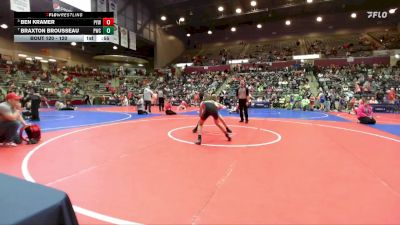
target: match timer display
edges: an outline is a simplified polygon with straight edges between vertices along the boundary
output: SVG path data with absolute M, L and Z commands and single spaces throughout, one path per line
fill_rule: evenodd
M 14 42 L 111 42 L 114 32 L 114 23 L 113 12 L 14 12 Z

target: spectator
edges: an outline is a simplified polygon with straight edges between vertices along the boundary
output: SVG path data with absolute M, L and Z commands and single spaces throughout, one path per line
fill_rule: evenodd
M 151 90 L 149 85 L 144 89 L 143 98 L 145 106 L 145 111 L 148 111 L 146 112 L 151 113 L 151 103 L 153 94 L 152 90 Z
M 129 106 L 129 101 L 127 97 L 128 96 L 123 96 L 122 105 L 123 106 Z
M 373 113 L 372 108 L 367 101 L 364 100 L 366 99 L 362 99 L 357 109 L 355 109 L 355 112 L 358 119 L 360 123 L 365 124 L 375 124 L 376 122 L 376 121 L 373 116 Z
M 41 96 L 38 94 L 36 89 L 32 87 L 31 92 L 28 98 L 28 102 L 29 100 L 31 104 L 31 121 L 40 121 L 39 110 L 41 102 Z
M 159 110 L 160 112 L 164 111 L 164 93 L 162 89 L 159 89 L 158 94 L 158 98 Z
M 139 115 L 143 115 L 143 114 L 145 115 L 149 113 L 145 110 L 144 106 L 144 102 L 143 95 L 140 95 L 138 100 L 137 103 L 137 110 Z
M 387 96 L 388 101 L 390 104 L 394 104 L 396 99 L 396 92 L 394 88 L 393 87 L 386 93 L 388 93 Z
M 26 126 L 27 124 L 23 118 L 21 114 L 22 109 L 20 102 L 21 97 L 12 92 L 6 95 L 6 101 L 0 104 L 0 142 L 4 146 L 10 147 L 14 147 L 21 143 L 21 141 L 17 132 L 20 125 Z
M 170 100 L 168 100 L 165 105 L 166 115 L 176 115 L 177 113 L 172 110 L 172 106 L 170 102 Z

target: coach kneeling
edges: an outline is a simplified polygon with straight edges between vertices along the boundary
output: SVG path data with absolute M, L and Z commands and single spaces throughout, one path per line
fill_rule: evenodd
M 21 140 L 17 132 L 21 122 L 23 126 L 27 125 L 21 114 L 21 110 L 20 99 L 22 98 L 14 93 L 9 93 L 6 97 L 6 101 L 0 104 L 0 142 L 3 143 L 2 145 L 11 147 L 21 143 Z

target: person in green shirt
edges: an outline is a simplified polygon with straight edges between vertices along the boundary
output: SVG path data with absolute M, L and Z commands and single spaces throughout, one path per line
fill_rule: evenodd
M 310 106 L 310 101 L 305 95 L 304 97 L 301 101 L 301 107 L 303 110 L 304 111 L 309 110 Z

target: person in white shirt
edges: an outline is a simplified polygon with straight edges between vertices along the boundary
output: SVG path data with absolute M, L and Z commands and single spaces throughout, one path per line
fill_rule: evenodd
M 137 103 L 137 110 L 139 115 L 148 114 L 148 113 L 144 108 L 144 104 L 143 95 L 140 95 L 138 100 Z
M 143 98 L 145 106 L 145 111 L 149 111 L 147 112 L 151 113 L 151 104 L 153 93 L 151 89 L 150 90 L 150 86 L 148 86 L 144 89 Z
M 160 112 L 164 111 L 164 96 L 163 89 L 160 89 L 158 92 L 158 98 L 159 106 L 159 110 Z
M 122 103 L 122 106 L 129 106 L 129 102 L 127 96 L 124 96 Z

